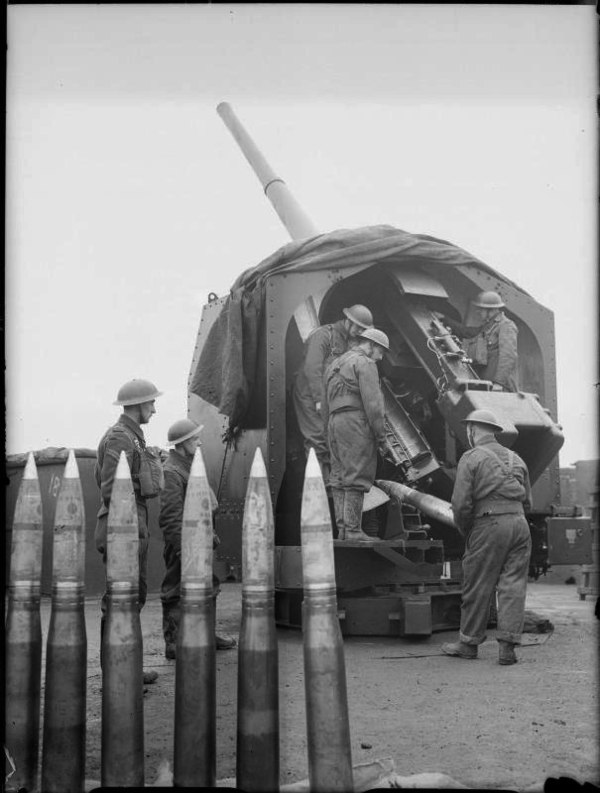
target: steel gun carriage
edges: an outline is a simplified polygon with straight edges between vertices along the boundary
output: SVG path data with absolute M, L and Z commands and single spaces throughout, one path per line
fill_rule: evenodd
M 557 421 L 556 379 L 553 314 L 517 285 L 463 249 L 443 240 L 382 225 L 320 233 L 264 158 L 228 104 L 222 103 L 216 109 L 236 140 L 293 241 L 238 278 L 225 298 L 212 294 L 204 307 L 190 372 L 188 409 L 191 418 L 204 425 L 203 443 L 208 475 L 220 503 L 214 525 L 222 540 L 217 555 L 222 575 L 237 578 L 240 572 L 242 515 L 247 482 L 255 448 L 259 445 L 265 459 L 275 514 L 276 570 L 276 615 L 280 624 L 300 625 L 302 589 L 299 517 L 305 456 L 289 390 L 303 356 L 303 343 L 316 326 L 337 321 L 343 308 L 361 302 L 373 311 L 375 326 L 388 333 L 391 351 L 379 365 L 386 410 L 387 454 L 379 460 L 377 477 L 393 498 L 375 511 L 381 543 L 364 546 L 335 542 L 336 579 L 342 631 L 347 634 L 424 634 L 458 625 L 463 537 L 447 518 L 457 461 L 467 445 L 463 419 L 475 408 L 491 408 L 504 428 L 498 439 L 521 455 L 529 467 L 534 507 L 528 517 L 534 541 L 530 575 L 537 577 L 551 564 L 586 562 L 586 542 L 566 560 L 548 555 L 548 535 L 576 527 L 578 539 L 589 533 L 589 520 L 561 510 L 558 453 L 564 439 Z M 505 312 L 518 328 L 520 392 L 493 391 L 491 382 L 479 378 L 459 341 L 438 318 L 440 314 L 477 325 L 474 300 L 485 289 L 500 292 L 506 305 Z M 405 497 L 409 490 L 422 498 Z

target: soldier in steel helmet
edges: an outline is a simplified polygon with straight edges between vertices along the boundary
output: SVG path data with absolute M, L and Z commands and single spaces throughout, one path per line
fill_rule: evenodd
M 377 539 L 364 533 L 361 528 L 361 522 L 364 496 L 371 488 L 375 479 L 378 450 L 383 454 L 385 438 L 384 417 L 384 403 L 376 364 L 389 348 L 389 340 L 386 334 L 375 328 L 366 328 L 359 333 L 357 345 L 330 363 L 325 372 L 326 410 L 328 418 L 328 436 L 331 455 L 330 481 L 339 540 L 372 541 Z
M 158 496 L 163 484 L 162 466 L 158 454 L 147 448 L 142 426 L 148 423 L 156 411 L 155 400 L 162 394 L 152 382 L 142 379 L 132 379 L 120 388 L 114 404 L 122 406 L 123 411 L 116 424 L 109 428 L 100 440 L 94 474 L 101 493 L 101 505 L 98 512 L 95 533 L 96 546 L 106 564 L 107 525 L 110 502 L 115 475 L 121 452 L 125 452 L 130 471 L 136 503 L 139 537 L 139 610 L 145 604 L 147 593 L 147 562 L 149 535 L 147 501 Z M 101 638 L 103 633 L 107 602 L 106 592 L 101 600 Z M 157 672 L 144 672 L 144 683 L 152 682 L 157 676 Z
M 304 444 L 307 454 L 310 447 L 314 448 L 321 467 L 325 484 L 328 485 L 330 466 L 330 458 L 325 420 L 323 416 L 325 397 L 323 375 L 328 364 L 355 344 L 359 333 L 363 330 L 373 325 L 373 318 L 369 309 L 362 305 L 357 304 L 343 310 L 344 318 L 332 324 L 326 324 L 315 329 L 309 336 L 305 343 L 304 358 L 295 378 L 292 393 L 298 424 L 304 440 Z
M 531 549 L 531 535 L 525 513 L 532 506 L 528 468 L 519 455 L 498 443 L 494 435 L 503 428 L 490 410 L 479 409 L 471 412 L 464 421 L 470 448 L 459 459 L 452 499 L 452 507 L 456 524 L 466 536 L 466 546 L 463 561 L 463 580 L 459 642 L 442 644 L 442 651 L 448 655 L 471 659 L 477 658 L 478 645 L 485 640 L 491 597 L 497 588 L 497 638 L 499 645 L 499 664 L 508 665 L 517 662 L 514 646 L 520 644 L 523 625 L 527 581 Z
M 493 291 L 480 292 L 473 304 L 478 307 L 482 322 L 479 326 L 471 327 L 442 316 L 443 322 L 462 338 L 465 351 L 473 362 L 473 366 L 480 378 L 493 382 L 493 390 L 518 391 L 518 360 L 517 341 L 518 331 L 515 323 L 508 319 L 502 310 L 506 306 L 499 294 Z
M 181 419 L 173 424 L 168 431 L 168 442 L 171 449 L 163 467 L 165 484 L 161 496 L 159 523 L 163 533 L 164 543 L 164 556 L 166 571 L 161 588 L 161 597 L 163 616 L 163 633 L 165 641 L 165 658 L 176 659 L 176 642 L 180 616 L 181 548 L 181 540 L 184 505 L 191 466 L 203 426 L 189 419 Z M 236 643 L 234 639 L 216 634 L 216 648 L 221 650 L 235 647 Z M 214 492 L 210 487 L 211 506 L 214 513 L 218 505 Z M 213 575 L 213 583 L 216 597 L 219 585 L 219 579 Z M 213 547 L 217 546 L 219 542 L 217 535 L 213 532 Z

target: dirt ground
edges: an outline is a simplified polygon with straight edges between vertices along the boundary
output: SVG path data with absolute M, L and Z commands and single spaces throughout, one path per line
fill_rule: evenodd
M 516 666 L 504 667 L 497 665 L 497 647 L 492 630 L 476 662 L 444 657 L 439 649 L 442 642 L 454 638 L 455 633 L 438 633 L 421 641 L 363 636 L 344 639 L 353 765 L 391 757 L 396 773 L 403 776 L 439 771 L 466 787 L 540 791 L 548 777 L 568 777 L 581 782 L 600 783 L 598 747 L 598 623 L 594 616 L 595 597 L 580 600 L 576 585 L 564 585 L 564 576 L 554 575 L 528 586 L 527 607 L 554 622 L 554 634 L 540 636 L 542 643 L 523 646 Z M 146 785 L 164 783 L 172 764 L 175 662 L 164 660 L 160 599 L 154 594 L 142 612 L 145 666 L 160 673 L 156 683 L 148 687 L 144 700 Z M 281 785 L 308 778 L 301 631 L 278 629 Z M 222 786 L 234 786 L 236 731 L 237 650 L 217 652 L 217 777 Z M 88 639 L 87 746 L 86 788 L 99 784 L 101 719 L 98 598 L 86 600 L 86 619 Z M 219 632 L 237 636 L 240 618 L 241 585 L 224 583 L 218 600 L 217 619 Z M 42 622 L 45 642 L 49 622 L 50 600 L 43 599 Z

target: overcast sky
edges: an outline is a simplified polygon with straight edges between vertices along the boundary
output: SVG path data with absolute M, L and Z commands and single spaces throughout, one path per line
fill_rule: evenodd
M 150 444 L 165 445 L 167 426 L 187 412 L 186 385 L 201 312 L 209 292 L 225 295 L 239 273 L 290 240 L 214 108 L 228 100 L 272 164 L 322 231 L 382 223 L 451 240 L 500 271 L 556 313 L 559 416 L 566 435 L 561 465 L 597 456 L 596 134 L 596 14 L 594 6 L 345 5 L 138 5 L 23 5 L 8 7 L 6 310 L 7 322 L 7 452 L 12 453 L 53 446 L 95 447 L 102 433 L 120 414 L 112 404 L 120 384 L 133 377 L 150 378 L 165 392 L 145 433 Z

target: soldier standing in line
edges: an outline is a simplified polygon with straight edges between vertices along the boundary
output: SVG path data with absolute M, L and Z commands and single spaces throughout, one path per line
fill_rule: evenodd
M 492 411 L 481 409 L 470 412 L 465 421 L 470 448 L 460 457 L 452 498 L 452 507 L 456 524 L 467 537 L 463 561 L 463 580 L 459 642 L 442 644 L 442 651 L 448 655 L 471 659 L 477 658 L 478 644 L 485 642 L 491 595 L 497 587 L 497 638 L 499 645 L 499 664 L 506 665 L 517 663 L 514 647 L 520 643 L 523 626 L 527 581 L 531 549 L 531 535 L 525 512 L 531 507 L 531 492 L 527 466 L 519 456 L 496 441 L 494 434 L 502 429 Z
M 123 412 L 116 423 L 106 431 L 99 443 L 94 474 L 101 493 L 101 505 L 98 513 L 95 534 L 95 544 L 106 565 L 107 525 L 110 502 L 115 475 L 121 452 L 125 452 L 129 466 L 136 504 L 139 536 L 139 597 L 138 604 L 140 612 L 146 601 L 147 591 L 147 563 L 149 536 L 147 500 L 158 496 L 163 484 L 162 467 L 159 457 L 146 447 L 142 425 L 147 424 L 156 411 L 155 399 L 162 395 L 152 382 L 142 379 L 134 379 L 124 384 L 119 390 L 115 404 L 123 407 Z M 107 595 L 105 591 L 101 603 L 101 649 L 107 604 Z M 153 683 L 158 676 L 155 671 L 144 672 L 144 683 Z M 99 658 L 102 665 L 102 648 Z
M 474 327 L 470 327 L 444 316 L 441 317 L 442 322 L 454 332 L 463 338 L 463 346 L 468 357 L 472 359 L 474 368 L 480 378 L 491 381 L 495 390 L 516 392 L 518 388 L 518 363 L 517 340 L 518 331 L 515 323 L 506 317 L 502 309 L 505 305 L 499 294 L 493 291 L 480 292 L 474 304 L 478 309 L 484 324 Z
M 306 340 L 303 361 L 296 375 L 292 390 L 292 394 L 299 427 L 304 439 L 305 450 L 307 454 L 310 448 L 314 448 L 322 470 L 325 486 L 329 483 L 330 459 L 326 424 L 323 417 L 325 397 L 323 378 L 326 367 L 335 358 L 341 355 L 356 342 L 358 334 L 363 330 L 373 325 L 373 318 L 369 309 L 362 305 L 358 304 L 343 309 L 344 318 L 332 324 L 326 324 L 315 329 Z
M 168 430 L 168 443 L 172 447 L 163 467 L 165 484 L 161 496 L 161 502 L 159 522 L 164 536 L 164 556 L 166 571 L 161 588 L 161 597 L 163 616 L 163 633 L 165 641 L 165 658 L 176 659 L 176 642 L 180 616 L 181 548 L 182 525 L 184 505 L 191 466 L 199 440 L 198 436 L 203 427 L 188 419 L 183 419 L 174 423 Z M 234 639 L 216 634 L 216 649 L 220 650 L 231 649 L 237 645 Z M 211 506 L 214 513 L 218 505 L 214 492 L 210 487 Z M 220 581 L 217 576 L 213 575 L 214 597 L 218 594 Z M 213 548 L 220 544 L 217 535 L 213 532 Z
M 330 480 L 339 540 L 375 541 L 375 537 L 370 537 L 361 530 L 361 523 L 364 495 L 372 486 L 376 475 L 377 453 L 385 451 L 384 404 L 376 363 L 389 348 L 389 340 L 386 334 L 375 328 L 366 328 L 358 335 L 358 345 L 330 363 L 325 373 L 326 399 L 326 412 L 328 416 L 328 435 L 331 454 L 331 469 Z

